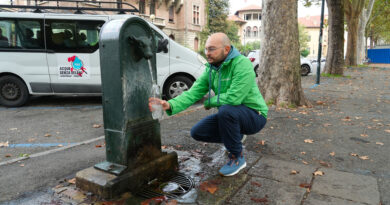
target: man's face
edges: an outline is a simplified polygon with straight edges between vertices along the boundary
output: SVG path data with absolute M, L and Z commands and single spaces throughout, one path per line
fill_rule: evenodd
M 223 61 L 226 57 L 226 55 L 227 55 L 225 50 L 226 50 L 222 43 L 218 41 L 220 39 L 217 39 L 209 38 L 206 43 L 205 48 L 205 52 L 207 59 L 208 63 L 213 64 L 217 64 Z

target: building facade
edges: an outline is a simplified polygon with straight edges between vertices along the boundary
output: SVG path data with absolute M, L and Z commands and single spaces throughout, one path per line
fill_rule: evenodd
M 238 10 L 237 10 L 233 16 L 229 16 L 229 20 L 231 20 L 235 22 L 240 28 L 238 34 L 240 37 L 241 43 L 244 45 L 249 42 L 260 41 L 261 21 L 261 12 L 262 10 L 260 6 L 256 5 L 250 5 Z
M 304 17 L 298 18 L 298 23 L 304 26 L 306 31 L 309 36 L 309 40 L 308 45 L 309 54 L 307 57 L 310 59 L 316 59 L 318 55 L 319 37 L 320 33 L 320 29 L 321 17 L 319 16 L 308 16 Z M 326 57 L 327 53 L 328 43 L 328 30 L 327 21 L 328 17 L 326 15 L 324 19 L 324 20 L 322 48 L 322 57 Z
M 199 34 L 205 25 L 206 23 L 207 14 L 205 4 L 205 0 L 100 0 L 85 0 L 77 5 L 73 2 L 61 1 L 46 1 L 42 0 L 37 3 L 43 6 L 60 6 L 58 7 L 72 6 L 99 8 L 103 7 L 108 8 L 135 8 L 140 11 L 137 13 L 133 13 L 153 23 L 166 33 L 171 38 L 183 45 L 194 50 L 198 50 L 199 46 Z M 35 0 L 12 0 L 12 3 L 16 5 L 35 5 Z M 115 12 L 105 11 L 77 11 L 88 14 L 115 14 Z M 73 13 L 76 11 L 64 10 L 53 10 L 49 12 L 69 13 Z M 104 1 L 113 3 L 107 4 L 99 3 Z M 118 4 L 118 2 L 122 2 L 124 4 Z

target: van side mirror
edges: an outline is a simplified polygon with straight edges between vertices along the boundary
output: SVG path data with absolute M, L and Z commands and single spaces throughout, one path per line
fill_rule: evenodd
M 159 54 L 162 50 L 165 54 L 166 53 L 168 52 L 168 40 L 166 39 L 160 39 L 158 42 L 157 54 L 158 52 Z

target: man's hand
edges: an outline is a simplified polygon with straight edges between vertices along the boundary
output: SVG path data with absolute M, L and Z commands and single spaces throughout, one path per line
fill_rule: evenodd
M 152 104 L 161 104 L 164 111 L 166 110 L 170 110 L 171 108 L 170 109 L 170 105 L 167 101 L 159 99 L 160 98 L 155 98 L 151 97 L 150 99 L 149 97 L 149 110 L 152 111 L 153 111 Z

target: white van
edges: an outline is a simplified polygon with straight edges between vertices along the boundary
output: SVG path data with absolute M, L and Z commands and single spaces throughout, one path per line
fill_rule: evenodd
M 99 32 L 103 24 L 111 19 L 128 18 L 132 15 L 98 15 L 76 14 L 30 13 L 22 13 L 0 12 L 0 104 L 9 107 L 21 106 L 25 104 L 31 95 L 91 95 L 101 94 L 101 84 L 99 54 Z M 205 59 L 195 52 L 173 41 L 153 24 L 149 23 L 158 38 L 168 40 L 168 53 L 161 52 L 157 54 L 157 82 L 165 98 L 170 99 L 180 94 L 191 87 L 192 83 L 198 78 L 204 69 Z M 75 64 L 81 68 L 74 69 Z

